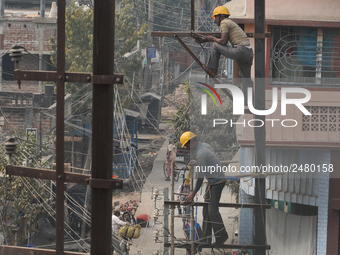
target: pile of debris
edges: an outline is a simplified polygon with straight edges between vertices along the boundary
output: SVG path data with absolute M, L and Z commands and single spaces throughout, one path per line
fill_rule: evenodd
M 123 213 L 127 211 L 131 213 L 132 215 L 136 215 L 135 214 L 139 205 L 137 200 L 135 198 L 134 200 L 130 199 L 129 201 L 124 201 L 124 197 L 122 197 L 120 201 L 115 201 L 113 202 L 113 206 L 114 210 L 117 210 Z
M 184 84 L 180 84 L 177 88 L 175 88 L 174 92 L 171 94 L 166 95 L 162 101 L 162 107 L 179 107 L 186 104 L 188 101 L 187 93 L 184 90 L 185 86 Z

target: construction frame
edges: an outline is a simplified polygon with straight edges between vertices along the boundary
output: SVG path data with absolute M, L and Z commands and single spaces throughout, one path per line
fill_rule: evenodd
M 254 22 L 255 28 L 254 33 L 248 33 L 247 37 L 253 37 L 255 41 L 255 85 L 254 94 L 255 108 L 259 110 L 265 110 L 265 39 L 271 35 L 265 32 L 265 0 L 254 0 L 255 11 L 254 16 Z M 255 183 L 255 204 L 249 205 L 251 209 L 254 208 L 255 222 L 255 238 L 254 236 L 255 245 L 242 245 L 242 248 L 255 250 L 255 255 L 265 255 L 266 250 L 270 249 L 270 246 L 266 244 L 265 229 L 265 214 L 264 210 L 269 208 L 265 203 L 265 179 L 263 175 L 257 175 Z M 183 47 L 202 68 L 202 64 L 200 61 L 191 51 L 179 37 L 192 37 L 193 33 L 198 33 L 204 36 L 211 35 L 218 38 L 221 38 L 221 33 L 199 32 L 195 30 L 195 0 L 191 0 L 191 31 L 173 32 L 152 32 L 150 36 L 159 37 L 175 37 Z M 265 153 L 265 142 L 266 132 L 265 125 L 254 128 L 255 138 L 255 154 L 256 152 L 255 164 L 258 166 L 266 164 Z M 175 254 L 174 238 L 172 224 L 173 226 L 174 207 L 178 202 L 174 202 L 173 187 L 172 188 L 170 201 L 164 203 L 164 206 L 170 206 L 171 224 L 170 228 L 172 238 L 170 243 L 164 243 L 164 247 L 171 247 L 171 255 Z M 191 244 L 176 246 L 176 248 L 182 248 L 191 247 L 191 254 L 195 255 L 194 232 L 193 226 L 191 229 Z M 194 225 L 194 211 L 192 205 L 191 214 L 191 226 Z M 215 246 L 226 248 L 238 248 L 234 245 L 217 245 Z M 255 118 L 265 123 L 265 116 L 256 115 Z M 207 71 L 207 75 L 211 76 L 214 83 L 217 84 L 220 82 Z M 225 89 L 222 91 L 232 100 L 230 93 Z M 228 205 L 228 206 L 236 208 L 240 207 L 240 204 Z M 195 206 L 202 206 L 202 204 L 196 202 Z M 193 178 L 191 184 L 191 190 L 193 190 Z M 172 177 L 172 184 L 173 186 L 173 175 Z

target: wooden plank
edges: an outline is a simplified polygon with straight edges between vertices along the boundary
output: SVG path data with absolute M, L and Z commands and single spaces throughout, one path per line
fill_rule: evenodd
M 213 245 L 208 245 L 200 244 L 199 247 L 204 248 L 209 248 L 214 247 L 218 248 L 231 249 L 242 249 L 263 250 L 270 250 L 271 246 L 269 245 L 243 245 L 231 244 Z M 187 243 L 176 243 L 175 246 L 177 248 L 183 248 L 190 249 L 191 244 Z M 170 247 L 171 245 L 171 243 L 164 243 L 164 247 Z
M 244 204 L 238 203 L 219 203 L 219 207 L 239 208 L 257 208 L 270 209 L 272 205 L 268 204 L 258 204 L 242 203 Z M 178 205 L 182 205 L 180 201 L 164 201 L 164 206 L 169 206 L 173 205 L 177 206 Z M 205 206 L 209 204 L 209 202 L 192 202 L 194 203 L 190 203 L 190 205 L 195 206 Z
M 4 246 L 0 246 L 0 254 L 11 255 L 56 255 L 56 251 L 54 250 L 44 249 L 34 248 L 30 248 L 14 246 L 6 246 L 2 245 Z M 84 255 L 88 253 L 82 253 L 74 252 L 64 251 L 63 255 Z

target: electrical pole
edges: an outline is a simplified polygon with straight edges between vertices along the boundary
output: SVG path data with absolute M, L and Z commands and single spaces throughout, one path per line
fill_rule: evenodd
M 109 82 L 101 81 L 99 77 L 106 76 L 110 77 L 114 75 L 114 53 L 115 19 L 115 0 L 107 0 L 105 1 L 94 1 L 94 8 L 93 47 L 93 77 L 98 78 L 97 82 L 93 82 L 93 97 L 92 120 L 93 124 L 92 137 L 92 178 L 101 182 L 112 180 L 113 144 L 113 99 L 114 97 L 113 84 Z M 112 255 L 111 239 L 112 229 L 112 190 L 99 185 L 91 188 L 91 222 L 97 224 L 92 224 L 91 229 L 91 255 Z
M 40 0 L 40 12 L 41 18 L 45 18 L 45 0 Z
M 5 0 L 0 0 L 0 16 L 4 16 L 5 2 Z
M 170 212 L 171 218 L 170 226 L 171 238 L 171 253 L 169 254 L 174 255 L 175 253 L 174 236 L 174 207 L 172 204 Z M 171 195 L 170 200 L 173 201 L 174 201 L 174 161 L 172 161 L 171 164 Z
M 144 83 L 144 89 L 147 89 L 153 86 L 150 84 L 151 68 L 151 58 L 148 57 L 148 47 L 152 47 L 152 40 L 151 33 L 153 30 L 153 9 L 154 3 L 152 0 L 148 0 L 148 25 L 147 44 L 148 46 L 146 50 L 146 59 L 147 61 L 145 70 Z
M 168 206 L 164 206 L 164 229 L 163 233 L 164 237 L 164 243 L 168 243 L 168 232 L 166 231 L 169 227 L 169 208 Z M 164 201 L 167 201 L 168 199 L 168 188 L 164 188 Z M 169 253 L 169 252 L 168 248 L 164 248 L 164 252 L 163 255 L 168 255 Z
M 255 104 L 257 110 L 265 110 L 265 0 L 255 0 L 255 36 L 255 58 Z M 256 163 L 257 166 L 266 164 L 265 153 L 266 155 L 266 146 L 265 148 L 266 135 L 265 124 L 260 127 L 254 127 L 255 139 Z M 266 241 L 265 234 L 265 210 L 262 208 L 255 208 L 255 245 L 265 245 Z M 265 204 L 265 178 L 261 178 L 255 178 L 255 204 Z M 266 250 L 255 250 L 255 255 L 265 255 Z M 265 116 L 257 116 L 256 114 L 255 118 L 261 120 L 265 123 Z

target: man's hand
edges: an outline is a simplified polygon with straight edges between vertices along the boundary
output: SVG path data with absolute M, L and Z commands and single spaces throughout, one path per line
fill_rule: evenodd
M 209 42 L 214 42 L 214 38 L 216 37 L 209 35 L 207 37 L 206 35 L 206 40 Z
M 192 192 L 186 197 L 185 202 L 189 202 L 193 201 L 194 198 L 196 194 L 196 192 L 194 191 Z
M 208 42 L 207 38 L 205 38 L 207 37 L 196 33 L 192 33 L 192 37 L 194 38 L 196 42 L 200 44 L 203 43 Z

